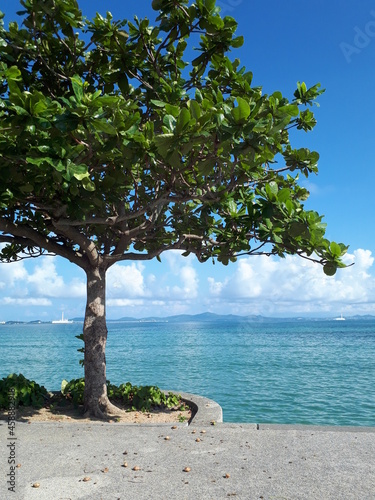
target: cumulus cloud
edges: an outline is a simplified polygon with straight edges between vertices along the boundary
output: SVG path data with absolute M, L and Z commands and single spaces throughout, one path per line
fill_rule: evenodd
M 20 261 L 19 262 L 7 263 L 1 263 L 0 286 L 1 288 L 8 287 L 13 287 L 17 283 L 23 281 L 27 278 L 27 272 L 24 265 L 24 262 Z
M 55 259 L 49 257 L 38 261 L 33 270 L 28 273 L 23 280 L 30 295 L 41 297 L 60 298 L 81 298 L 85 297 L 86 289 L 85 283 L 77 278 L 73 278 L 70 283 L 65 282 L 64 277 L 59 274 L 56 267 Z
M 129 264 L 119 263 L 110 268 L 107 277 L 107 303 L 109 315 L 119 317 L 119 315 L 159 316 L 176 314 L 195 311 L 195 301 L 199 299 L 200 290 L 198 273 L 194 266 L 196 262 L 194 258 L 183 258 L 178 251 L 170 251 L 162 255 L 162 264 L 156 263 L 133 263 Z M 152 265 L 154 272 L 149 272 Z
M 21 305 L 23 314 L 32 316 L 32 308 L 38 308 L 38 315 L 46 313 L 40 310 L 41 307 L 49 308 L 53 306 L 55 300 L 56 307 L 60 309 L 62 303 L 74 299 L 84 299 L 86 292 L 86 285 L 80 278 L 74 277 L 69 281 L 59 273 L 56 266 L 57 260 L 51 257 L 42 257 L 36 260 L 21 261 L 8 264 L 1 264 L 0 273 L 0 306 L 3 306 L 3 310 L 2 315 L 10 316 L 13 320 L 15 313 L 11 311 L 11 307 L 16 307 L 18 317 Z M 77 304 L 75 303 L 73 309 Z
M 130 265 L 118 264 L 115 265 L 110 268 L 107 274 L 107 283 L 108 297 L 111 299 L 117 298 L 122 299 L 128 298 L 143 297 L 147 295 L 148 293 L 143 274 L 145 270 L 145 266 L 140 263 L 131 263 Z
M 175 302 L 183 301 L 187 307 L 190 303 L 190 302 L 198 297 L 199 293 L 199 279 L 198 274 L 194 266 L 196 262 L 193 256 L 183 258 L 180 251 L 171 251 L 164 254 L 164 260 L 168 266 L 163 281 L 159 283 L 158 292 L 159 297 L 163 297 L 172 301 Z
M 49 306 L 53 303 L 49 300 L 44 298 L 20 298 L 4 297 L 2 301 L 4 305 L 9 305 L 30 306 Z
M 187 266 L 180 267 L 179 276 L 182 285 L 178 286 L 178 285 L 173 287 L 173 293 L 177 298 L 192 299 L 197 297 L 198 293 L 198 285 L 199 283 L 198 276 L 196 271 L 193 267 Z
M 140 299 L 113 299 L 109 298 L 107 301 L 107 306 L 112 307 L 129 307 L 140 306 L 144 305 L 144 301 Z
M 199 281 L 197 272 L 193 266 L 193 259 L 185 259 L 181 257 L 180 252 L 174 252 L 170 251 L 163 255 L 163 264 L 160 269 L 162 276 L 156 277 L 154 273 L 149 273 L 145 264 L 141 263 L 122 264 L 120 263 L 113 266 L 109 269 L 107 276 L 107 282 L 108 296 L 111 300 L 111 304 L 115 303 L 113 299 L 146 298 L 159 300 L 168 297 L 172 300 L 183 299 L 189 299 L 197 297 L 199 288 Z
M 227 266 L 200 264 L 193 257 L 183 258 L 179 252 L 168 252 L 162 256 L 162 264 L 155 262 L 145 262 L 119 263 L 110 268 L 107 274 L 107 295 L 108 317 L 115 318 L 123 316 L 159 316 L 186 313 L 194 314 L 208 310 L 219 313 L 277 315 L 290 316 L 294 315 L 355 314 L 374 314 L 375 296 L 374 258 L 370 250 L 358 249 L 351 254 L 346 255 L 344 260 L 347 265 L 356 264 L 340 270 L 332 277 L 325 276 L 320 266 L 295 256 L 289 256 L 285 259 L 261 256 L 240 258 L 237 263 Z M 1 316 L 8 315 L 12 309 L 18 313 L 33 316 L 33 310 L 39 310 L 38 315 L 51 314 L 47 308 L 53 308 L 53 314 L 62 309 L 67 317 L 82 316 L 86 293 L 86 283 L 74 266 L 68 267 L 57 258 L 41 258 L 35 261 L 26 261 L 0 265 L 0 298 Z
M 260 314 L 269 313 L 284 313 L 288 314 L 333 311 L 343 308 L 347 311 L 354 312 L 356 304 L 367 304 L 369 308 L 375 301 L 375 279 L 369 272 L 373 264 L 374 260 L 370 251 L 359 249 L 344 258 L 347 265 L 355 262 L 354 266 L 339 270 L 334 277 L 325 276 L 320 266 L 295 256 L 288 256 L 284 259 L 262 256 L 241 258 L 238 262 L 233 273 L 224 280 L 220 281 L 212 277 L 207 278 L 211 300 L 217 303 L 224 302 L 238 306 L 244 313 L 247 305 L 248 312 Z

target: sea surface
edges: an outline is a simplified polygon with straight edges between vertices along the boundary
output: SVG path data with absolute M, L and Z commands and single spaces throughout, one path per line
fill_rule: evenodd
M 156 385 L 164 389 L 193 393 L 212 398 L 223 407 L 224 422 L 275 423 L 356 426 L 375 426 L 375 321 L 308 321 L 302 320 L 289 322 L 237 323 L 223 322 L 149 323 L 145 322 L 123 323 L 108 322 L 107 363 L 107 378 L 113 383 L 118 384 L 129 381 L 136 385 Z M 20 373 L 51 390 L 60 390 L 61 380 L 83 377 L 83 369 L 78 362 L 82 355 L 76 350 L 84 344 L 74 337 L 82 332 L 82 323 L 67 324 L 0 325 L 0 378 L 12 373 Z

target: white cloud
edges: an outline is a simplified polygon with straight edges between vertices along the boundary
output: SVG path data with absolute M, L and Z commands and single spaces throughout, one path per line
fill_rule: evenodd
M 164 253 L 163 258 L 164 265 L 157 270 L 164 270 L 161 277 L 156 277 L 154 273 L 147 273 L 147 267 L 144 263 L 116 264 L 110 268 L 107 275 L 107 305 L 114 307 L 126 307 L 130 305 L 141 305 L 140 302 L 135 302 L 136 299 L 142 299 L 147 300 L 147 303 L 155 306 L 164 304 L 168 302 L 174 302 L 182 301 L 187 303 L 198 296 L 199 288 L 199 281 L 197 272 L 193 266 L 194 259 L 185 259 L 180 256 L 181 252 L 171 252 Z
M 31 293 L 35 293 L 39 296 L 56 297 L 60 296 L 64 289 L 64 282 L 63 277 L 58 275 L 55 265 L 52 258 L 40 260 L 40 264 L 36 265 L 33 272 L 27 276 L 27 282 L 30 286 L 29 289 Z
M 144 303 L 144 301 L 140 299 L 108 299 L 107 302 L 107 306 L 112 307 L 129 307 L 142 306 Z
M 71 282 L 67 285 L 64 286 L 69 289 L 69 297 L 76 298 L 86 298 L 86 283 L 77 278 L 73 278 Z
M 31 306 L 49 306 L 53 303 L 48 299 L 42 298 L 20 298 L 4 297 L 0 302 L 1 305 L 10 305 Z
M 281 313 L 290 315 L 301 313 L 336 311 L 343 308 L 347 311 L 355 312 L 355 304 L 368 304 L 369 308 L 375 303 L 375 279 L 369 272 L 373 264 L 374 260 L 369 250 L 358 249 L 352 254 L 345 257 L 346 265 L 356 262 L 354 266 L 339 270 L 334 277 L 329 277 L 324 274 L 321 266 L 302 259 L 296 256 L 289 256 L 285 259 L 280 259 L 264 256 L 240 258 L 233 273 L 225 281 L 216 281 L 214 277 L 208 277 L 209 292 L 214 304 L 227 303 L 244 313 L 271 314 Z
M 15 262 L 10 264 L 1 264 L 0 271 L 0 290 L 7 296 L 0 297 L 0 305 L 31 307 L 52 307 L 54 300 L 84 299 L 86 292 L 86 286 L 84 282 L 76 276 L 69 282 L 64 281 L 64 277 L 57 272 L 56 263 L 56 258 L 48 257 L 42 257 L 36 260 L 31 260 Z
M 164 290 L 162 295 L 169 295 L 172 300 L 184 300 L 189 301 L 197 297 L 199 292 L 199 280 L 197 272 L 193 266 L 196 262 L 196 261 L 193 255 L 186 257 L 182 257 L 182 251 L 171 251 L 165 253 L 164 257 L 169 267 L 169 273 L 167 273 L 168 279 L 169 282 L 174 281 L 178 282 L 172 287 L 168 284 Z
M 18 261 L 19 262 L 7 263 L 1 263 L 1 267 L 0 282 L 2 288 L 7 287 L 13 287 L 17 282 L 24 281 L 27 277 L 27 272 L 24 265 L 24 262 Z
M 209 291 L 210 293 L 213 297 L 220 296 L 224 287 L 227 285 L 228 281 L 229 280 L 225 280 L 224 282 L 217 281 L 216 282 L 214 278 L 208 276 L 207 280 L 209 285 Z
M 108 297 L 112 298 L 128 298 L 143 297 L 149 294 L 148 293 L 143 274 L 145 270 L 145 266 L 140 263 L 131 263 L 130 265 L 116 264 L 110 268 L 107 274 L 107 283 Z
M 179 276 L 181 282 L 180 286 L 177 285 L 173 287 L 173 293 L 175 298 L 181 299 L 185 299 L 190 300 L 196 298 L 198 294 L 198 286 L 199 282 L 198 278 L 197 273 L 193 267 L 188 266 L 184 266 L 179 269 L 178 277 Z
M 295 256 L 279 259 L 275 257 L 245 257 L 226 267 L 199 264 L 194 257 L 183 258 L 179 252 L 167 252 L 163 257 L 163 263 L 151 262 L 120 263 L 110 268 L 107 274 L 107 297 L 108 317 L 116 318 L 130 314 L 136 316 L 160 316 L 184 313 L 199 313 L 207 310 L 219 313 L 277 315 L 290 316 L 295 315 L 362 314 L 375 314 L 375 295 L 374 258 L 370 250 L 358 249 L 344 259 L 348 265 L 355 262 L 353 266 L 339 270 L 334 277 L 325 277 L 322 267 Z M 67 317 L 81 316 L 84 311 L 84 303 L 86 292 L 86 283 L 75 267 L 67 267 L 58 258 L 45 258 L 0 265 L 0 297 L 1 315 L 14 319 L 15 313 L 32 318 L 33 314 L 42 315 L 52 307 L 55 313 L 63 308 Z
M 23 276 L 23 280 L 26 286 L 25 288 L 28 294 L 39 297 L 62 298 L 84 298 L 86 293 L 86 284 L 75 276 L 70 283 L 66 283 L 63 277 L 57 271 L 55 258 L 48 257 L 39 259 L 38 263 L 30 273 Z

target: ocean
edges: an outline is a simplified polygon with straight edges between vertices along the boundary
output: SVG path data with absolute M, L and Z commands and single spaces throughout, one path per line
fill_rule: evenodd
M 135 385 L 156 385 L 163 389 L 193 393 L 211 398 L 221 405 L 225 422 L 329 425 L 352 426 L 375 426 L 375 321 L 316 321 L 295 320 L 279 322 L 186 322 L 182 323 L 154 322 L 108 322 L 107 362 L 107 378 L 113 383 L 118 384 L 129 381 Z M 68 324 L 40 324 L 0 325 L 0 378 L 12 373 L 20 373 L 51 390 L 60 390 L 61 380 L 83 377 L 83 368 L 78 364 L 82 355 L 76 350 L 84 344 L 74 337 L 82 332 L 82 323 Z

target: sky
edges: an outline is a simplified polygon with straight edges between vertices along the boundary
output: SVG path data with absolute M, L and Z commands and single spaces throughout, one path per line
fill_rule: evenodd
M 245 37 L 244 46 L 232 52 L 231 57 L 239 57 L 243 65 L 254 74 L 253 85 L 262 86 L 265 94 L 278 90 L 291 100 L 298 81 L 305 81 L 308 87 L 318 82 L 327 90 L 319 99 L 320 107 L 313 109 L 318 122 L 313 132 L 299 134 L 293 145 L 318 151 L 320 155 L 319 174 L 301 182 L 310 190 L 310 197 L 305 206 L 322 214 L 327 225 L 326 238 L 351 245 L 344 262 L 355 265 L 338 271 L 334 277 L 325 277 L 321 267 L 293 255 L 281 260 L 275 257 L 242 257 L 227 267 L 209 262 L 200 265 L 193 257 L 184 258 L 177 251 L 162 254 L 162 262 L 130 263 L 116 264 L 107 273 L 107 318 L 115 319 L 127 316 L 140 317 L 207 312 L 245 315 L 327 317 L 375 314 L 375 247 L 374 224 L 375 159 L 374 151 L 375 113 L 375 6 L 373 1 L 326 0 L 281 2 L 277 0 L 221 0 L 216 2 L 222 9 L 222 14 L 234 17 L 239 23 L 237 34 Z M 0 264 L 0 321 L 17 320 L 57 320 L 63 311 L 67 318 L 83 317 L 85 306 L 85 276 L 82 270 L 58 257 L 43 257 L 10 264 Z M 155 19 L 150 0 L 140 0 L 136 2 L 80 0 L 79 5 L 85 15 L 91 19 L 98 12 L 110 11 L 116 19 L 132 19 L 134 15 Z M 0 0 L 0 9 L 6 13 L 5 23 L 15 19 L 19 4 L 17 0 Z

